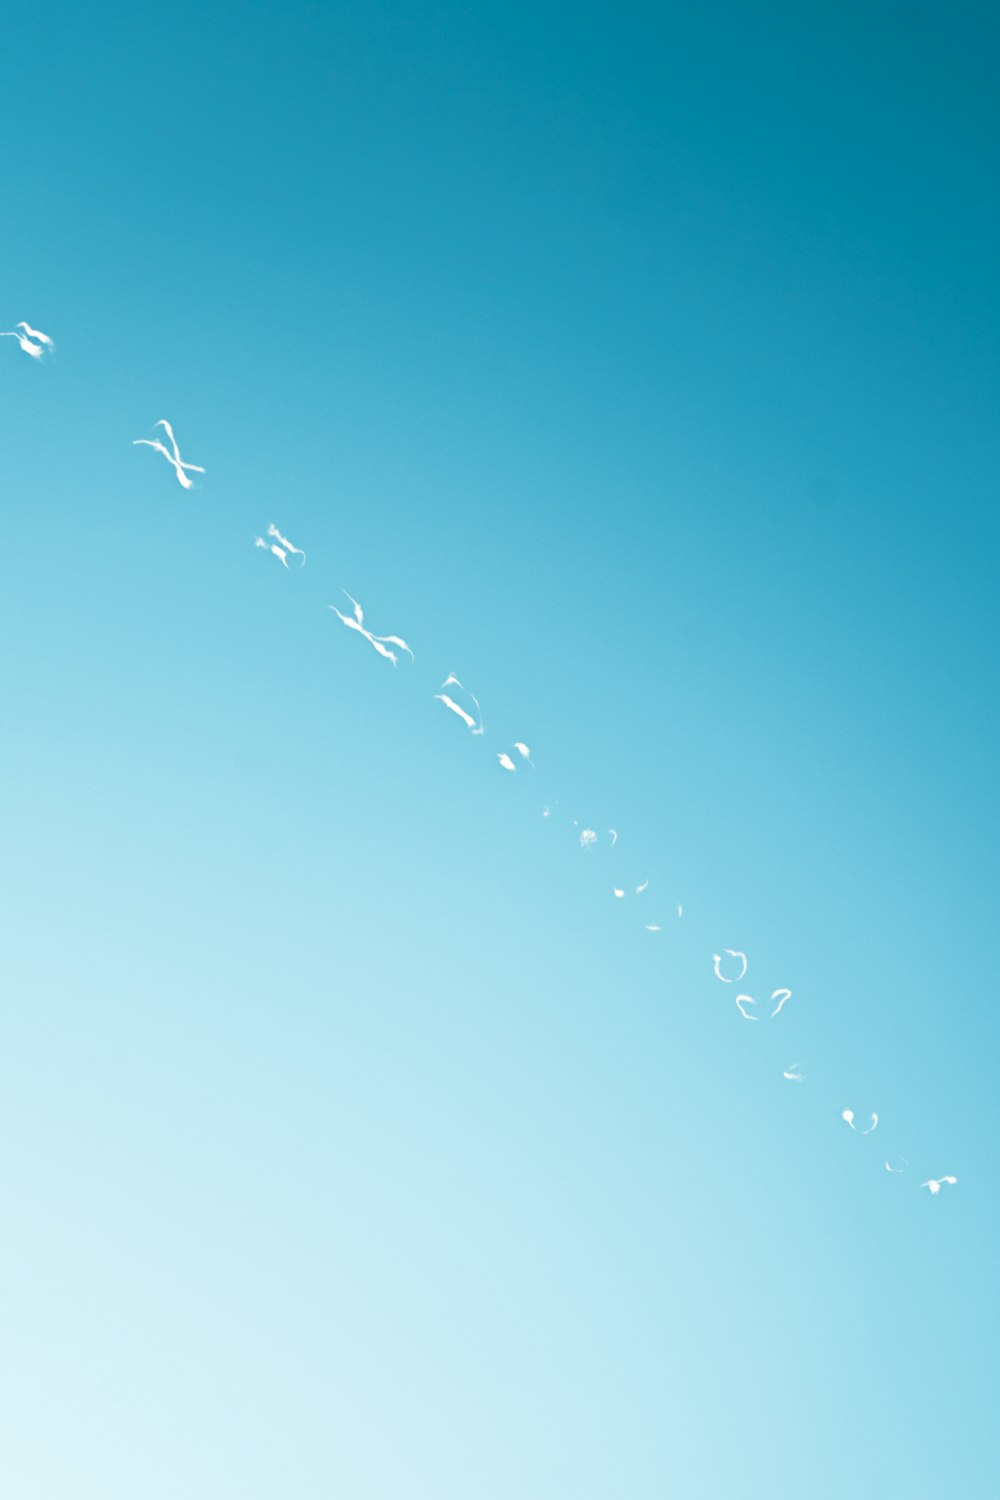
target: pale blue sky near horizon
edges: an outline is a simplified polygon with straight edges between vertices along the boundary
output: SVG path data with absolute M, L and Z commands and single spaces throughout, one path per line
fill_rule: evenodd
M 0 1437 L 5 1487 L 20 1500 L 327 1500 L 569 1500 L 994 1495 L 1000 1218 L 997 1195 L 997 394 L 996 13 L 968 5 L 634 7 L 442 3 L 27 6 L 8 7 L 0 329 L 25 319 L 57 340 L 39 366 L 0 340 L 6 715 L 0 1112 Z M 710 962 L 725 946 L 748 950 L 750 993 L 794 990 L 778 1020 L 746 1025 Z M 346 589 L 416 653 L 393 669 L 326 610 Z M 159 455 L 131 445 L 164 416 L 205 478 L 185 493 Z M 431 696 L 451 671 L 481 698 L 488 733 L 475 741 Z M 310 556 L 287 574 L 252 541 L 272 520 Z M 505 777 L 494 757 L 521 738 L 536 764 Z M 842 1108 L 881 1115 L 870 1138 L 846 1130 Z M 581 852 L 573 819 L 621 838 Z M 960 1180 L 934 1200 L 918 1183 L 947 1172 Z M 650 891 L 617 903 L 611 886 L 648 879 Z

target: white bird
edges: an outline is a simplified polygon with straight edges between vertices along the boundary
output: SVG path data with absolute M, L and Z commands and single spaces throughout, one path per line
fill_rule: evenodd
M 777 989 L 772 994 L 771 999 L 772 1001 L 781 997 L 777 1006 L 771 1013 L 771 1018 L 777 1016 L 788 999 L 791 999 L 791 991 L 787 989 Z
M 348 629 L 354 630 L 365 638 L 379 654 L 397 665 L 397 654 L 387 647 L 395 645 L 406 651 L 413 660 L 413 651 L 401 638 L 392 635 L 382 636 L 375 636 L 363 626 L 364 616 L 362 606 L 345 590 L 341 590 L 354 606 L 354 618 L 345 616 L 333 605 L 328 606 Z
M 22 329 L 28 337 L 39 342 L 50 350 L 54 352 L 55 346 L 51 337 L 39 330 L 33 328 L 23 320 L 18 322 L 16 327 Z
M 163 427 L 173 450 L 172 454 L 159 440 L 133 440 L 133 445 L 149 446 L 162 454 L 174 468 L 179 482 L 186 489 L 191 489 L 194 483 L 187 477 L 186 470 L 203 474 L 205 470 L 200 466 L 184 462 L 180 458 L 179 449 L 170 423 L 163 418 L 153 425 Z
M 527 760 L 530 764 L 530 749 L 524 742 L 514 742 L 513 748 L 517 750 L 523 759 Z
M 442 691 L 434 695 L 435 699 L 441 702 L 464 722 L 473 735 L 481 735 L 485 732 L 481 707 L 477 698 L 472 693 L 468 694 L 475 706 L 479 719 L 478 726 L 475 719 L 450 696 Z M 441 685 L 442 689 L 454 685 L 467 692 L 455 674 L 450 674 Z
M 255 540 L 255 547 L 267 550 L 277 557 L 284 567 L 288 568 L 287 558 L 289 553 L 301 555 L 302 561 L 301 567 L 305 565 L 306 559 L 305 553 L 296 547 L 271 524 L 267 530 L 268 537 L 276 538 L 275 542 L 268 542 L 258 536 Z
M 721 973 L 720 966 L 723 960 L 721 955 L 713 955 L 713 964 L 716 977 L 723 982 L 727 983 L 738 982 L 744 978 L 747 972 L 748 966 L 746 955 L 738 950 L 723 949 L 723 953 L 741 961 L 741 972 L 732 978 L 728 978 Z
M 645 881 L 635 887 L 635 893 L 638 894 L 644 893 L 650 884 L 648 877 Z
M 623 888 L 619 888 L 615 887 L 617 888 L 613 888 L 613 893 L 615 897 L 620 899 L 625 897 L 625 892 Z
M 940 1179 L 931 1179 L 921 1184 L 921 1187 L 927 1187 L 931 1194 L 936 1196 L 940 1191 L 942 1185 L 946 1183 L 952 1185 L 957 1184 L 957 1177 L 953 1176 L 945 1176 Z
M 614 829 L 608 829 L 607 832 L 611 839 L 612 847 L 618 842 L 618 832 Z
M 756 1003 L 750 995 L 742 994 L 735 997 L 735 1002 L 743 1018 L 749 1021 L 759 1021 L 759 1017 L 747 1014 L 746 1010 L 744 1010 L 744 1004 L 755 1005 Z
M 22 350 L 36 360 L 40 359 L 44 352 L 43 345 L 32 343 L 30 339 L 23 334 L 15 331 L 0 332 L 0 337 L 14 337 Z
M 789 1081 L 803 1081 L 803 1076 L 801 1072 L 797 1071 L 800 1067 L 800 1063 L 792 1063 L 790 1067 L 783 1072 L 783 1077 Z
M 650 932 L 658 932 L 662 931 L 662 927 L 658 924 L 650 923 L 646 925 L 646 930 Z
M 257 536 L 254 543 L 255 548 L 265 549 L 274 554 L 287 570 L 287 553 L 285 549 L 275 544 L 268 544 L 262 537 Z
M 680 904 L 678 904 L 677 909 L 677 915 L 679 919 L 683 917 L 683 906 Z
M 591 847 L 597 842 L 598 838 L 596 831 L 589 829 L 585 829 L 580 832 L 579 841 L 581 848 Z
M 848 1124 L 851 1129 L 856 1131 L 855 1118 L 854 1112 L 848 1108 L 842 1111 L 842 1119 Z M 877 1127 L 879 1118 L 878 1114 L 873 1112 L 870 1116 L 870 1125 L 860 1133 L 864 1135 L 872 1133 Z
M 506 752 L 498 753 L 497 758 L 501 767 L 510 772 L 516 772 L 516 767 L 514 763 Z
M 294 546 L 287 538 L 283 536 L 275 525 L 272 522 L 267 529 L 267 535 L 272 538 L 290 553 L 301 557 L 302 561 L 301 566 L 306 566 L 306 555 L 304 551 Z
M 888 1161 L 885 1161 L 884 1166 L 886 1171 L 893 1174 L 897 1174 L 903 1171 L 906 1165 L 908 1164 L 907 1159 L 902 1158 L 903 1165 L 897 1168 L 892 1167 Z

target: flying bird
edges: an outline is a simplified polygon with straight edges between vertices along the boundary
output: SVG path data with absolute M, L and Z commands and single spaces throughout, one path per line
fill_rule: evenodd
M 46 350 L 54 350 L 54 344 L 49 336 L 31 328 L 28 324 L 21 322 L 15 326 L 24 332 L 15 331 L 0 332 L 0 337 L 14 337 L 18 342 L 21 349 L 35 360 L 41 359 Z
M 473 735 L 481 735 L 485 732 L 481 708 L 478 700 L 473 693 L 468 694 L 474 704 L 478 715 L 478 722 L 449 695 L 442 691 L 434 695 L 435 699 L 441 702 L 464 722 Z M 442 689 L 453 685 L 467 692 L 457 677 L 450 673 L 441 685 Z
M 345 589 L 343 591 L 353 606 L 353 617 L 345 616 L 333 605 L 328 606 L 348 629 L 355 631 L 364 637 L 380 655 L 391 661 L 394 667 L 397 663 L 397 654 L 388 648 L 391 644 L 405 650 L 413 660 L 413 651 L 401 638 L 392 635 L 376 636 L 364 627 L 364 616 L 362 607 Z
M 783 1072 L 783 1078 L 789 1081 L 803 1081 L 804 1075 L 799 1071 L 800 1063 L 792 1063 L 790 1067 Z
M 591 847 L 598 841 L 598 834 L 593 829 L 585 829 L 580 832 L 579 841 L 581 848 Z
M 658 924 L 650 923 L 646 925 L 645 930 L 655 933 L 662 931 L 662 927 Z
M 618 842 L 618 832 L 614 829 L 608 829 L 607 832 L 611 839 L 612 847 Z
M 728 978 L 722 974 L 720 967 L 723 961 L 722 956 L 717 954 L 713 956 L 713 966 L 716 977 L 723 982 L 727 983 L 738 982 L 744 978 L 747 972 L 748 966 L 746 955 L 738 950 L 723 949 L 723 953 L 741 961 L 741 971 L 738 975 Z
M 624 898 L 625 894 L 625 890 L 623 888 L 619 888 L 615 887 L 613 891 L 614 896 L 619 899 Z
M 272 542 L 268 542 L 259 536 L 255 539 L 255 547 L 267 550 L 277 557 L 284 567 L 288 568 L 287 558 L 290 553 L 299 555 L 302 560 L 300 566 L 304 566 L 306 562 L 306 555 L 302 550 L 297 548 L 272 524 L 267 528 L 267 536 L 276 539 Z
M 771 1013 L 771 1018 L 777 1016 L 788 999 L 791 999 L 791 991 L 787 989 L 778 989 L 773 992 L 771 998 L 772 1001 L 781 997 L 777 1006 Z
M 903 1165 L 896 1168 L 892 1167 L 888 1161 L 885 1161 L 884 1166 L 886 1171 L 892 1174 L 897 1174 L 903 1171 L 906 1165 L 908 1164 L 907 1159 L 902 1158 Z
M 638 894 L 645 892 L 649 885 L 649 881 L 648 877 L 645 881 L 635 887 L 635 893 Z
M 936 1180 L 931 1179 L 921 1184 L 921 1187 L 925 1187 L 929 1189 L 930 1193 L 935 1197 L 939 1193 L 943 1184 L 948 1184 L 953 1185 L 957 1184 L 957 1177 L 948 1175 Z
M 509 754 L 503 752 L 497 754 L 497 758 L 502 768 L 510 772 L 516 772 L 517 768 Z M 524 760 L 531 764 L 529 747 L 522 742 L 514 742 L 513 747 Z M 548 809 L 542 815 L 548 816 Z
M 202 474 L 206 471 L 200 466 L 185 462 L 181 460 L 178 446 L 170 423 L 163 418 L 153 426 L 162 426 L 173 450 L 172 454 L 159 440 L 133 440 L 133 445 L 142 445 L 149 446 L 163 455 L 174 468 L 179 482 L 186 489 L 192 489 L 193 483 L 187 476 L 186 470 Z
M 854 1112 L 849 1109 L 844 1109 L 841 1116 L 851 1129 L 856 1131 L 855 1118 Z M 868 1127 L 860 1133 L 864 1135 L 872 1133 L 876 1128 L 878 1124 L 879 1118 L 878 1114 L 873 1112 L 870 1116 L 870 1123 Z
M 39 342 L 51 351 L 54 351 L 55 347 L 54 342 L 51 337 L 39 330 L 33 328 L 22 320 L 16 326 L 24 331 L 26 336 Z
M 749 1021 L 759 1021 L 759 1017 L 753 1015 L 749 1015 L 744 1008 L 744 1004 L 751 1005 L 757 1004 L 750 995 L 742 994 L 735 997 L 735 1002 L 743 1018 Z

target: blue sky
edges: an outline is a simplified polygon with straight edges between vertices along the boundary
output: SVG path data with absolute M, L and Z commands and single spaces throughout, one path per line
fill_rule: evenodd
M 993 1496 L 998 1478 L 987 1423 L 997 1377 L 996 843 L 996 16 L 983 6 L 675 7 L 265 4 L 8 6 L 1 327 L 25 318 L 57 339 L 45 365 L 0 342 L 5 521 L 3 1046 L 0 1050 L 0 1440 L 9 1490 L 24 1500 L 316 1500 L 856 1496 Z M 778 1021 L 747 1026 L 710 969 L 723 946 L 747 950 L 751 993 L 794 990 Z M 394 670 L 325 609 L 345 588 L 416 653 Z M 139 439 L 165 415 L 206 478 L 188 494 Z M 431 696 L 452 671 L 481 698 L 488 733 L 476 741 Z M 288 575 L 251 543 L 272 520 L 310 556 Z M 521 738 L 536 764 L 505 777 L 494 756 Z M 881 1115 L 872 1138 L 849 1133 L 842 1108 Z M 581 853 L 573 820 L 622 835 Z M 611 886 L 650 877 L 645 896 L 616 903 Z M 935 1200 L 917 1184 L 946 1172 L 960 1181 Z

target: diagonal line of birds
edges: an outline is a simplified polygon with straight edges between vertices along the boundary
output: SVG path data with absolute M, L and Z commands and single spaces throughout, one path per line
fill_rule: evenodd
M 333 604 L 327 606 L 346 629 L 368 643 L 376 654 L 396 667 L 403 652 L 414 662 L 412 647 L 398 634 L 376 634 L 366 626 L 363 606 L 346 590 L 341 590 L 351 607 L 346 613 Z M 453 673 L 449 673 L 432 696 L 474 737 L 486 736 L 485 721 L 479 700 Z M 188 492 L 195 487 L 191 474 L 205 475 L 204 467 L 182 459 L 174 429 L 168 419 L 159 419 L 152 428 L 162 428 L 165 442 L 157 438 L 132 439 L 132 446 L 148 447 L 168 461 L 180 486 Z M 742 990 L 733 999 L 743 1021 L 777 1020 L 793 994 L 789 988 L 774 988 L 760 1013 L 757 999 Z M 56 351 L 52 337 L 21 320 L 13 330 L 0 331 L 0 338 L 14 338 L 22 351 L 38 364 Z M 306 566 L 306 552 L 291 542 L 272 522 L 264 534 L 256 537 L 252 545 L 273 557 L 289 572 L 289 557 L 298 558 L 297 570 Z M 714 977 L 723 984 L 741 984 L 749 972 L 750 962 L 744 950 L 724 948 L 710 958 Z M 528 743 L 518 739 L 494 754 L 499 768 L 509 775 L 534 764 Z M 576 842 L 582 851 L 591 851 L 603 841 L 615 848 L 619 839 L 619 830 L 582 827 Z M 853 1109 L 844 1108 L 840 1119 L 858 1136 L 872 1135 L 879 1125 L 879 1114 L 872 1110 L 860 1128 Z M 648 877 L 632 887 L 613 886 L 613 898 L 620 901 L 645 895 L 651 883 Z M 957 1185 L 958 1176 L 947 1174 L 918 1184 L 936 1198 L 944 1187 Z M 783 1071 L 782 1079 L 799 1084 L 806 1080 L 797 1061 Z M 909 1162 L 902 1156 L 896 1166 L 885 1160 L 884 1171 L 894 1176 L 905 1172 Z M 644 931 L 655 934 L 664 931 L 661 919 L 643 922 Z M 545 805 L 541 816 L 552 820 L 552 808 Z M 682 916 L 683 906 L 676 905 L 677 918 Z M 579 820 L 572 819 L 572 827 L 579 828 Z

